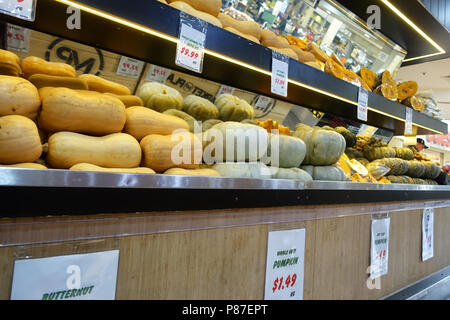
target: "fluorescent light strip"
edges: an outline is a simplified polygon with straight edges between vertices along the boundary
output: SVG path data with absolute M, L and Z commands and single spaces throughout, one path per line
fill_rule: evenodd
M 58 2 L 68 5 L 101 17 L 130 27 L 137 30 L 162 38 L 174 43 L 178 43 L 178 39 L 143 26 L 118 17 L 112 15 L 102 11 L 68 0 L 55 0 Z M 203 51 L 207 54 L 218 58 L 241 66 L 258 72 L 271 77 L 272 73 L 266 70 L 235 59 L 207 49 Z M 334 94 L 308 85 L 288 78 L 288 82 L 301 87 L 317 92 L 353 105 L 357 106 L 358 102 L 353 101 Z M 405 122 L 406 120 L 383 112 L 368 106 L 368 110 Z M 437 133 L 442 133 L 435 130 L 416 124 L 415 125 Z
M 427 57 L 437 55 L 444 54 L 447 52 L 441 47 L 423 31 L 415 24 L 405 15 L 387 0 L 380 0 L 388 7 L 404 21 L 417 32 L 434 47 L 440 52 L 431 55 L 423 56 L 423 57 Z M 421 57 L 414 57 L 416 58 L 412 58 L 404 60 L 405 61 L 409 61 L 418 59 L 423 58 Z

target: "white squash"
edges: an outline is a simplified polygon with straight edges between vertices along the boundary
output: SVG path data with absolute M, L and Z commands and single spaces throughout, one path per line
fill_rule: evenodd
M 277 166 L 281 168 L 298 168 L 302 163 L 306 155 L 306 146 L 304 142 L 299 138 L 285 135 L 273 134 L 269 134 L 269 140 L 270 140 L 268 149 L 267 154 L 270 160 L 271 164 Z
M 212 166 L 212 169 L 217 171 L 222 177 L 239 178 L 264 179 L 268 179 L 272 178 L 272 172 L 269 167 L 259 162 L 251 162 L 247 163 L 241 162 L 235 163 L 219 163 Z
M 347 177 L 344 171 L 340 167 L 334 166 L 314 166 L 306 165 L 301 167 L 301 169 L 307 172 L 314 180 L 321 181 L 346 181 Z
M 311 181 L 313 180 L 310 174 L 307 172 L 301 169 L 297 168 L 278 168 L 277 172 L 271 177 L 274 179 L 282 179 L 297 180 L 302 182 L 306 182 Z

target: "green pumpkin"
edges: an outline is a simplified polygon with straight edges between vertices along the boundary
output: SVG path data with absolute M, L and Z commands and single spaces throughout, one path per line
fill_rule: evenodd
M 209 119 L 211 120 L 203 121 L 202 124 L 202 132 L 204 132 L 208 130 L 214 126 L 215 125 L 223 122 L 223 121 L 216 119 Z
M 343 136 L 333 131 L 324 130 L 318 127 L 313 128 L 303 124 L 298 124 L 293 136 L 301 139 L 306 145 L 306 156 L 303 162 L 305 165 L 324 166 L 328 166 L 337 163 L 343 154 L 346 148 L 346 143 Z
M 182 110 L 193 117 L 197 120 L 204 121 L 211 119 L 217 119 L 219 115 L 219 111 L 213 103 L 208 100 L 198 96 L 194 95 L 190 95 L 185 97 L 183 101 L 183 108 Z
M 346 142 L 347 149 L 355 146 L 357 141 L 356 135 L 347 129 L 343 127 L 337 127 L 336 126 L 335 131 L 343 136 Z
M 394 148 L 388 147 L 374 147 L 363 151 L 365 152 L 364 153 L 364 157 L 368 159 L 369 161 L 373 161 L 378 159 L 389 158 L 394 158 L 396 157 L 396 153 Z
M 267 154 L 269 158 L 275 157 L 277 156 L 271 154 L 277 143 L 278 145 L 278 161 L 272 159 L 271 165 L 274 166 L 275 165 L 281 168 L 297 168 L 301 165 L 305 158 L 306 154 L 306 146 L 304 142 L 300 139 L 295 137 L 285 135 L 273 134 L 269 134 L 269 145 Z
M 364 156 L 362 152 L 356 149 L 352 148 L 346 148 L 345 153 L 349 158 L 350 159 L 355 159 L 364 158 Z
M 408 161 L 408 169 L 406 173 L 406 175 L 407 175 L 413 178 L 418 178 L 423 176 L 425 172 L 425 166 L 422 162 L 415 160 L 411 160 L 413 161 Z
M 314 180 L 321 181 L 346 181 L 347 177 L 344 171 L 340 167 L 334 166 L 315 166 L 308 165 L 304 166 L 301 166 L 301 169 L 307 172 Z
M 235 121 L 239 122 L 245 119 L 253 119 L 254 115 L 254 109 L 249 103 L 244 100 L 230 94 L 222 94 L 216 99 L 215 104 L 219 111 L 219 119 L 225 121 Z
M 427 184 L 425 180 L 418 178 L 413 178 L 414 184 L 420 185 L 424 185 Z
M 437 178 L 439 175 L 441 171 L 439 166 L 432 162 L 428 161 L 422 161 L 422 162 L 425 166 L 425 171 L 423 175 L 420 177 L 423 179 L 429 179 L 433 180 Z
M 365 158 L 356 158 L 356 160 L 362 164 L 367 167 L 369 164 L 370 163 L 369 160 L 368 160 Z
M 282 179 L 297 180 L 302 182 L 306 182 L 311 181 L 313 180 L 310 174 L 303 170 L 299 168 L 278 168 L 275 174 L 271 177 L 274 179 Z
M 438 185 L 438 182 L 434 180 L 428 179 L 426 179 L 425 182 L 426 185 Z
M 222 177 L 237 178 L 264 179 L 271 179 L 272 177 L 273 171 L 268 167 L 262 163 L 258 162 L 252 162 L 248 163 L 240 162 L 235 163 L 219 163 L 212 166 L 211 169 L 216 170 Z
M 414 159 L 414 155 L 413 151 L 409 148 L 395 148 L 396 156 L 398 158 L 400 158 L 406 160 L 412 160 Z
M 190 132 L 194 133 L 196 120 L 195 118 L 183 111 L 175 109 L 171 109 L 164 111 L 163 114 L 171 115 L 182 119 L 186 121 L 188 124 L 190 128 Z

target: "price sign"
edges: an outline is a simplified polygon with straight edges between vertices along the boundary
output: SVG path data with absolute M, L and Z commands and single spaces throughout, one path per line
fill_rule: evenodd
M 115 296 L 119 251 L 117 250 L 91 253 L 33 259 L 15 260 L 14 267 L 11 295 L 11 300 L 114 300 Z
M 423 210 L 422 229 L 422 261 L 426 261 L 434 256 L 434 208 L 428 208 Z
M 370 272 L 370 278 L 373 279 L 377 278 L 388 273 L 388 256 L 389 238 L 389 234 L 390 218 L 384 218 L 382 219 L 372 219 L 371 224 L 371 250 L 370 255 L 371 259 Z
M 0 13 L 7 14 L 24 20 L 33 21 L 35 20 L 35 12 L 36 0 L 0 0 Z
M 11 24 L 7 24 L 7 46 L 8 50 L 12 50 L 22 52 L 28 52 L 29 45 L 30 29 L 25 28 Z
M 255 103 L 255 107 L 256 109 L 265 110 L 272 104 L 273 100 L 274 99 L 264 96 L 259 96 Z
M 290 230 L 269 232 L 268 241 L 265 287 L 265 300 L 303 300 L 304 261 L 305 241 L 305 229 L 298 229 L 296 230 Z
M 405 130 L 405 134 L 409 135 L 412 134 L 412 123 L 413 113 L 411 108 L 407 107 L 406 108 L 406 113 L 405 120 L 406 118 Z
M 235 88 L 229 86 L 223 85 L 222 85 L 219 90 L 216 96 L 216 98 L 223 94 L 234 94 Z
M 277 94 L 281 96 L 287 97 L 288 80 L 289 58 L 282 54 L 272 50 L 272 67 L 271 90 L 272 93 Z
M 145 78 L 146 81 L 165 83 L 170 75 L 171 71 L 169 69 L 155 65 L 150 65 Z
M 363 121 L 367 121 L 367 117 L 368 97 L 368 91 L 361 87 L 359 88 L 358 101 L 358 108 L 357 115 L 358 119 Z
M 142 71 L 143 70 L 144 62 L 123 56 L 122 56 L 120 60 L 116 74 L 133 78 L 138 78 Z
M 188 16 L 182 12 L 180 14 L 180 21 L 179 38 L 176 55 L 176 64 L 187 69 L 200 73 L 202 72 L 204 49 L 206 38 L 206 33 L 207 29 L 205 21 Z

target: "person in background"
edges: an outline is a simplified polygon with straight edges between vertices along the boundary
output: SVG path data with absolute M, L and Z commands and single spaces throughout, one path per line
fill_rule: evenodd
M 425 149 L 428 149 L 428 146 L 426 146 L 424 140 L 420 138 L 418 138 L 415 147 L 418 152 L 420 152 Z

